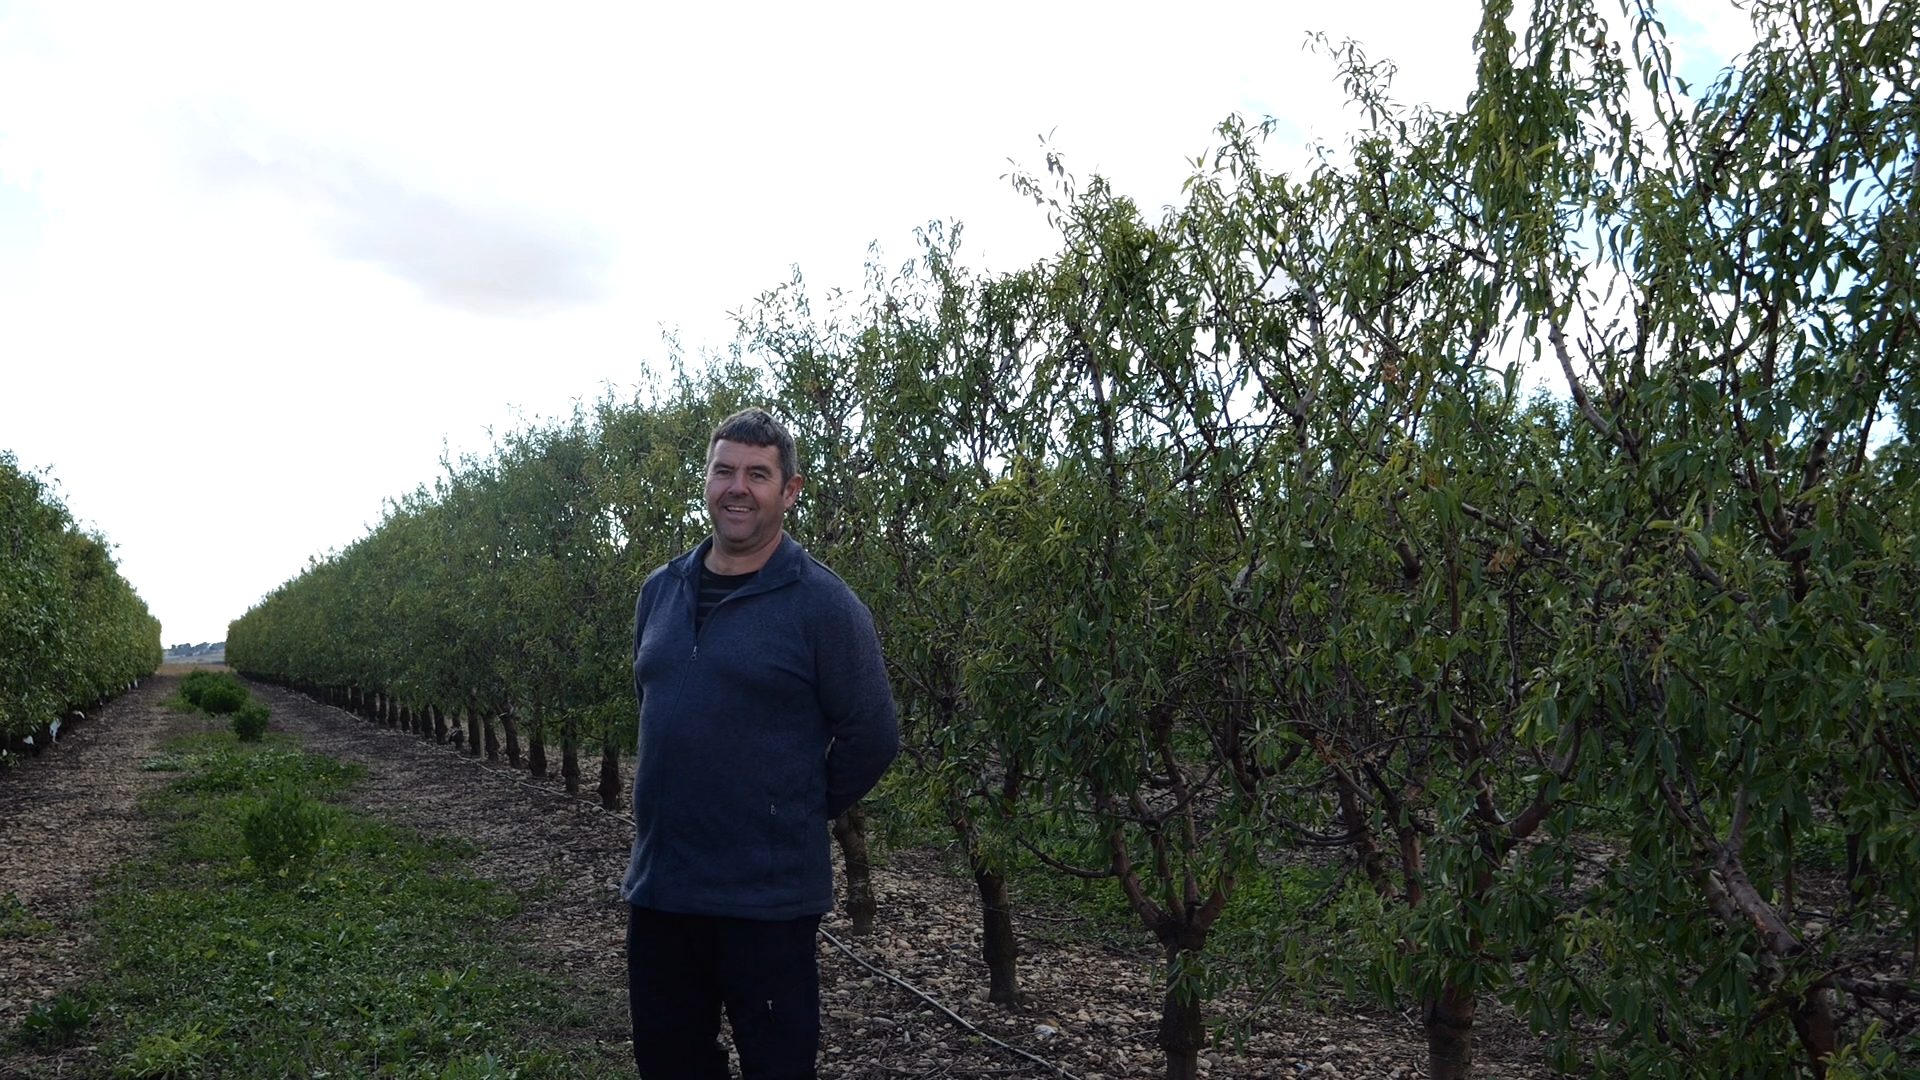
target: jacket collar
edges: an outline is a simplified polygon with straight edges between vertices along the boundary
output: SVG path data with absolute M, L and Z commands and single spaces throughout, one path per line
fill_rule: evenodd
M 789 535 L 783 532 L 778 546 L 743 592 L 757 592 L 783 585 L 798 578 L 809 557 L 803 547 Z M 701 565 L 713 542 L 709 535 L 694 549 L 669 564 L 677 576 L 683 579 L 698 582 Z

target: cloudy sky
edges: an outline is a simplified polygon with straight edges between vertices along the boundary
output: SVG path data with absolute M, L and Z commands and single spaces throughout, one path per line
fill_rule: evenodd
M 965 223 L 965 258 L 982 268 L 1012 269 L 1053 250 L 1043 216 L 1004 179 L 1013 167 L 1039 170 L 1043 134 L 1079 177 L 1099 173 L 1149 208 L 1168 204 L 1219 120 L 1233 113 L 1280 122 L 1270 160 L 1284 165 L 1309 138 L 1336 140 L 1353 125 L 1327 59 L 1302 48 L 1310 31 L 1355 40 L 1398 65 L 1401 99 L 1454 107 L 1469 89 L 1476 4 L 1450 0 L 1079 2 L 656 4 L 550 0 L 540 3 L 0 0 L 0 449 L 53 476 L 73 515 L 114 542 L 122 570 L 161 620 L 166 643 L 207 641 L 308 560 L 362 536 L 387 500 L 434 478 L 443 450 L 484 451 L 489 434 L 632 385 L 669 355 L 668 333 L 691 354 L 725 349 L 733 311 L 801 268 L 812 285 L 857 287 L 870 242 L 896 263 L 912 255 L 914 228 L 934 218 Z M 1710 72 L 1729 57 L 1741 20 L 1724 0 L 1687 0 L 1669 18 L 1691 67 Z

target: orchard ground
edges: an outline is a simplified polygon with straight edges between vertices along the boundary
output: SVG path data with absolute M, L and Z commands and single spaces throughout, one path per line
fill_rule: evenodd
M 855 939 L 837 914 L 827 917 L 820 946 L 825 1030 L 820 1075 L 831 1078 L 1073 1076 L 1083 1079 L 1160 1076 L 1164 1060 L 1155 1045 L 1160 997 L 1152 948 L 1110 945 L 1126 935 L 1073 933 L 1073 913 L 1020 910 L 1024 1009 L 1015 1013 L 987 1003 L 977 904 L 970 881 L 950 871 L 937 850 L 883 850 L 873 873 L 880 911 L 874 935 Z M 516 897 L 518 914 L 483 931 L 511 947 L 526 966 L 568 986 L 590 1019 L 581 1029 L 554 1033 L 556 1053 L 594 1046 L 596 1059 L 626 1040 L 622 906 L 616 892 L 632 831 L 626 819 L 563 793 L 557 779 L 537 779 L 365 721 L 274 687 L 251 688 L 273 708 L 271 730 L 294 737 L 307 751 L 362 765 L 366 776 L 347 794 L 351 808 L 420 834 L 471 844 L 467 870 Z M 168 782 L 169 773 L 144 768 L 173 736 L 209 729 L 209 721 L 164 707 L 188 666 L 172 666 L 69 731 L 56 748 L 0 774 L 0 897 L 13 913 L 0 940 L 0 1076 L 65 1077 L 110 1074 L 93 1036 L 66 1050 L 30 1050 L 12 1037 L 34 1005 L 100 978 L 102 963 L 89 929 L 89 912 L 107 872 L 153 843 L 153 826 L 138 814 L 140 796 Z M 1255 1007 L 1230 996 L 1209 1007 L 1212 1018 L 1251 1017 L 1250 1037 L 1206 1052 L 1202 1070 L 1218 1078 L 1410 1078 L 1424 1074 L 1424 1044 L 1415 1014 L 1328 1014 Z M 1516 1024 L 1490 1015 L 1479 1032 L 1479 1077 L 1549 1076 L 1533 1041 Z M 962 1029 L 941 1007 L 976 1029 Z

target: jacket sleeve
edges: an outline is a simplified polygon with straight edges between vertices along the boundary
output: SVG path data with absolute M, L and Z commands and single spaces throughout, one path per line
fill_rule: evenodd
M 637 709 L 644 704 L 644 696 L 639 677 L 639 659 L 643 634 L 651 605 L 651 593 L 662 571 L 656 569 L 644 582 L 635 603 L 632 649 L 630 656 L 631 675 Z
M 830 614 L 823 622 L 816 650 L 817 683 L 821 707 L 831 727 L 831 740 L 827 756 L 827 814 L 830 821 L 848 810 L 876 784 L 898 752 L 899 740 L 895 707 L 872 616 L 848 590 L 840 603 L 823 605 Z

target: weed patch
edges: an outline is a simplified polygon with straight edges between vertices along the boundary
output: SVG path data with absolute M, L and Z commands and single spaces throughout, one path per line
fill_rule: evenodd
M 260 702 L 250 700 L 233 713 L 232 729 L 237 738 L 244 742 L 259 741 L 265 733 L 270 715 L 270 709 Z
M 19 1024 L 18 1040 L 26 1045 L 44 1048 L 59 1048 L 77 1043 L 85 1033 L 93 1019 L 93 1005 L 86 997 L 70 992 L 65 992 L 32 1008 Z
M 125 1077 L 375 1076 L 412 1078 L 597 1076 L 631 1069 L 623 1046 L 583 1034 L 618 1029 L 580 1004 L 580 995 L 526 969 L 487 933 L 515 912 L 515 901 L 502 890 L 462 872 L 458 862 L 471 845 L 431 842 L 328 803 L 357 780 L 361 770 L 299 751 L 279 738 L 248 744 L 222 732 L 170 743 L 163 762 L 181 774 L 143 804 L 161 830 L 156 854 L 120 870 L 92 915 L 104 975 L 87 992 L 85 1022 L 48 1016 L 33 1037 L 45 1040 L 76 1024 L 99 1044 L 100 1068 Z M 554 1052 L 555 1039 L 567 1040 L 567 1053 Z
M 51 930 L 52 924 L 35 917 L 16 893 L 9 892 L 0 897 L 0 940 L 14 940 L 30 938 Z

